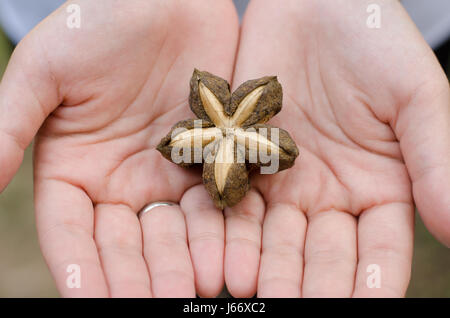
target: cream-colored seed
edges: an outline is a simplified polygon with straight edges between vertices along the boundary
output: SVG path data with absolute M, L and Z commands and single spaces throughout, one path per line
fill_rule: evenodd
M 218 128 L 193 128 L 195 129 L 188 130 L 178 134 L 171 140 L 170 145 L 173 147 L 177 147 L 181 148 L 201 146 L 202 147 L 209 143 L 215 139 L 221 136 L 221 130 Z
M 266 85 L 258 87 L 249 93 L 240 103 L 237 109 L 231 118 L 230 125 L 232 127 L 239 126 L 247 120 L 254 110 L 256 106 L 258 101 L 262 94 Z
M 233 165 L 234 161 L 234 153 L 235 149 L 234 142 L 233 138 L 227 137 L 220 142 L 218 151 L 216 156 L 214 170 L 215 177 L 217 188 L 220 194 L 223 193 L 230 170 Z
M 199 84 L 199 91 L 201 100 L 205 111 L 214 124 L 218 127 L 227 127 L 229 124 L 229 118 L 224 111 L 223 106 L 211 90 L 207 87 L 201 82 Z
M 267 151 L 268 154 L 279 154 L 280 151 L 282 151 L 279 146 L 274 143 L 267 138 L 262 135 L 257 133 L 258 132 L 245 131 L 241 129 L 236 129 L 237 143 L 243 146 L 250 151 Z

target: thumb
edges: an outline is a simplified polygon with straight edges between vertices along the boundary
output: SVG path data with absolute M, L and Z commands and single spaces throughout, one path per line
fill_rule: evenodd
M 436 60 L 431 68 L 432 75 L 420 88 L 406 105 L 399 110 L 395 130 L 400 141 L 400 145 L 412 183 L 414 200 L 422 219 L 427 227 L 441 242 L 450 247 L 450 92 L 448 80 Z
M 36 36 L 32 33 L 17 46 L 9 62 L 8 66 L 0 83 L 0 192 L 6 187 L 18 169 L 23 159 L 24 151 L 29 144 L 46 118 L 60 103 L 57 84 L 51 73 L 44 49 Z

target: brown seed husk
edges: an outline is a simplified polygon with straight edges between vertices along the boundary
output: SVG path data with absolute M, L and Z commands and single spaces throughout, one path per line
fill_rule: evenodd
M 217 208 L 222 209 L 228 206 L 230 207 L 238 203 L 245 195 L 250 188 L 247 169 L 245 163 L 233 163 L 229 170 L 224 189 L 221 194 L 218 188 L 215 173 L 215 163 L 207 163 L 205 162 L 203 166 L 203 182 L 208 192 L 212 198 Z M 216 154 L 217 149 L 214 150 Z
M 172 151 L 173 147 L 170 144 L 172 138 L 172 134 L 174 130 L 180 128 L 184 128 L 188 130 L 194 129 L 194 121 L 199 119 L 186 119 L 188 120 L 183 120 L 175 124 L 167 135 L 161 139 L 160 143 L 158 144 L 157 149 L 166 159 L 173 162 L 172 157 Z M 191 163 L 182 162 L 177 164 L 184 167 L 188 167 L 194 165 L 194 153 L 191 153 Z M 215 126 L 210 122 L 205 120 L 201 120 L 202 128 L 210 128 Z M 181 149 L 179 154 L 182 155 Z
M 233 114 L 237 109 L 242 100 L 251 92 L 259 86 L 265 85 L 264 90 L 258 101 L 254 110 L 248 118 L 242 123 L 241 127 L 247 127 L 257 123 L 261 124 L 266 122 L 280 111 L 282 107 L 282 88 L 275 75 L 253 80 L 249 80 L 241 85 L 233 92 L 229 109 L 225 108 L 225 112 Z
M 202 71 L 195 69 L 190 82 L 190 93 L 189 100 L 190 108 L 198 118 L 206 120 L 212 122 L 206 112 L 200 96 L 199 85 L 200 82 L 204 84 L 209 90 L 211 90 L 224 107 L 225 111 L 229 106 L 231 98 L 230 88 L 229 83 L 225 80 L 208 72 Z

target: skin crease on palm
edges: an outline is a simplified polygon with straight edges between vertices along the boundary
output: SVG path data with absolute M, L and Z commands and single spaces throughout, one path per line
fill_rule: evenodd
M 6 186 L 18 168 L 25 149 L 35 135 L 35 199 L 37 228 L 43 253 L 62 296 L 114 296 L 169 297 L 217 296 L 225 282 L 232 296 L 290 297 L 339 296 L 404 296 L 409 280 L 413 242 L 414 200 L 429 230 L 445 244 L 450 245 L 450 115 L 448 82 L 432 52 L 397 1 L 380 0 L 383 27 L 374 30 L 366 27 L 368 1 L 285 0 L 281 7 L 277 1 L 261 0 L 250 2 L 241 30 L 232 1 L 130 1 L 84 1 L 80 1 L 83 22 L 80 29 L 67 29 L 65 5 L 40 24 L 17 46 L 0 86 L 0 190 Z M 176 121 L 194 117 L 188 106 L 188 82 L 194 67 L 211 72 L 230 81 L 234 89 L 245 80 L 267 75 L 277 75 L 284 89 L 283 110 L 270 122 L 289 131 L 300 148 L 300 156 L 293 168 L 275 175 L 252 176 L 252 189 L 239 205 L 219 212 L 202 186 L 199 171 L 180 168 L 167 161 L 154 148 Z M 163 200 L 179 202 L 179 206 L 157 208 L 146 214 L 139 223 L 136 213 L 147 203 Z M 81 265 L 81 289 L 66 287 L 68 264 Z M 381 288 L 368 288 L 366 283 L 369 264 L 377 264 L 381 272 Z

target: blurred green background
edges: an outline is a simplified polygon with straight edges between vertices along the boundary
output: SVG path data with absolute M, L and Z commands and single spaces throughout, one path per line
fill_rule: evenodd
M 31 147 L 26 151 L 23 164 L 12 182 L 0 196 L 0 297 L 55 297 L 59 296 L 39 249 L 34 219 L 33 206 L 32 177 L 32 153 Z M 411 283 L 407 294 L 408 297 L 450 297 L 450 251 L 434 239 L 425 228 L 418 215 L 416 215 L 415 244 L 412 277 Z M 0 29 L 0 78 L 3 73 L 13 48 Z M 450 41 L 436 52 L 446 70 L 450 75 Z

